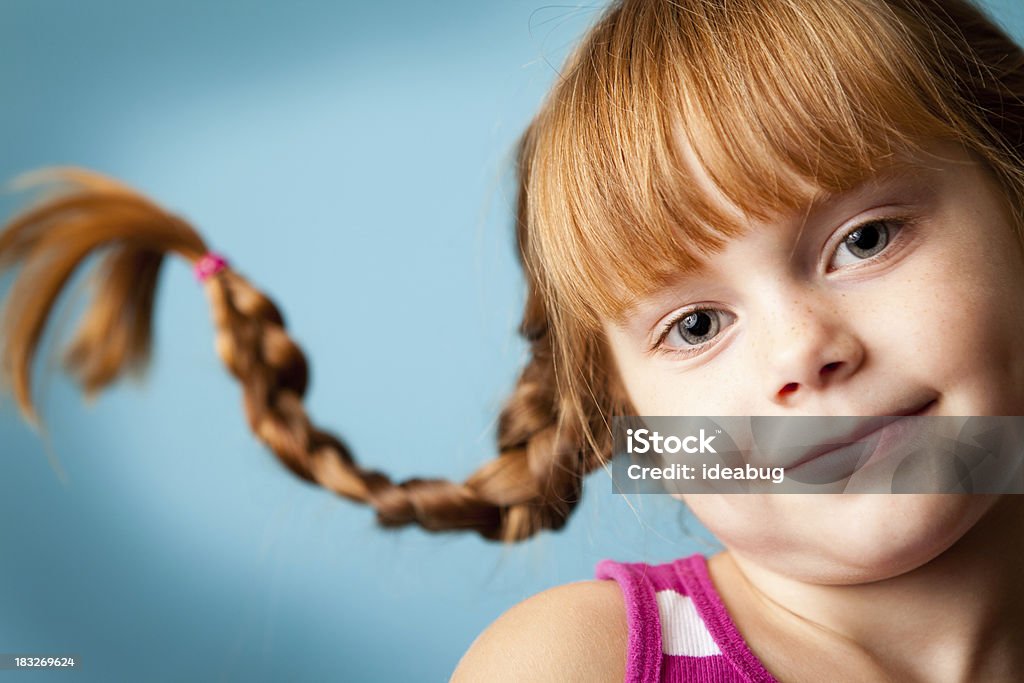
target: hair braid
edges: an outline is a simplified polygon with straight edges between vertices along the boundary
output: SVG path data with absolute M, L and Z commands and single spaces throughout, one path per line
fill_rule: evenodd
M 499 456 L 483 465 L 463 483 L 417 478 L 395 483 L 383 473 L 358 466 L 344 441 L 312 424 L 303 403 L 310 373 L 306 357 L 287 332 L 284 318 L 276 304 L 230 267 L 204 280 L 216 329 L 216 351 L 243 388 L 243 401 L 250 428 L 295 475 L 345 497 L 374 506 L 380 524 L 391 528 L 415 523 L 430 531 L 472 530 L 491 540 L 522 540 L 542 529 L 561 529 L 580 496 L 585 463 L 582 425 L 574 424 L 560 407 L 551 344 L 542 307 L 532 292 L 522 330 L 532 345 L 532 355 L 499 419 Z M 2 366 L 24 416 L 37 423 L 30 388 L 30 366 L 52 306 L 74 270 L 93 250 L 110 249 L 94 282 L 94 295 L 65 357 L 65 366 L 91 394 L 112 383 L 128 368 L 140 373 L 148 362 L 154 294 L 165 254 L 174 252 L 195 263 L 208 251 L 203 239 L 189 225 L 128 188 L 98 174 L 78 169 L 59 169 L 39 176 L 65 190 L 13 219 L 0 236 L 0 267 L 25 262 L 8 298 L 3 333 Z

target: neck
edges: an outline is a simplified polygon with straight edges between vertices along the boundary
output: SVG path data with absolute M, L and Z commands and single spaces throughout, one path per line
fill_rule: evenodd
M 768 570 L 731 551 L 714 558 L 723 584 L 739 585 L 756 616 L 746 607 L 748 623 L 754 631 L 784 633 L 811 649 L 840 652 L 844 661 L 862 660 L 893 678 L 954 681 L 981 680 L 1024 680 L 1024 580 L 1024 496 L 1005 495 L 956 543 L 931 561 L 907 573 L 884 580 L 854 585 L 826 585 L 801 582 Z

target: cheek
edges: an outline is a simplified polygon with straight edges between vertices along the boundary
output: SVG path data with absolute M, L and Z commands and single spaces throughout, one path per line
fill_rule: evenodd
M 739 495 L 729 496 L 709 494 L 686 494 L 674 496 L 683 501 L 700 522 L 730 549 L 761 554 L 761 550 L 767 550 L 772 543 L 771 525 L 764 523 L 766 519 L 765 514 L 773 506 L 769 495 Z M 762 520 L 762 524 L 755 521 Z
M 616 363 L 621 383 L 638 415 L 746 415 L 755 413 L 752 404 L 754 394 L 750 380 L 757 370 L 748 365 L 740 350 L 730 348 L 709 366 L 682 371 L 669 360 L 646 361 L 627 353 L 616 354 Z
M 960 351 L 957 359 L 967 367 L 996 373 L 1000 382 L 1006 384 L 1013 377 L 1020 379 L 1019 369 L 1008 375 L 1011 368 L 1019 368 L 1024 359 L 1019 342 L 1024 334 L 1024 307 L 1021 302 L 1024 291 L 1024 262 L 1015 237 L 985 250 L 978 249 L 978 261 L 970 271 L 946 279 L 940 293 L 947 302 L 945 319 L 948 330 L 957 332 Z
M 803 545 L 803 539 L 814 531 L 805 522 L 812 517 L 800 515 L 798 509 L 788 509 L 781 497 L 768 494 L 727 495 L 705 494 L 694 494 L 681 496 L 694 515 L 728 548 L 752 557 L 788 557 L 794 549 Z
M 624 391 L 631 405 L 638 415 L 740 415 L 753 414 L 751 377 L 755 375 L 758 369 L 750 366 L 741 348 L 729 348 L 714 357 L 714 362 L 695 367 L 691 364 L 684 370 L 678 361 L 666 356 L 644 354 L 629 342 L 627 334 L 619 329 L 606 324 L 604 330 L 609 352 L 616 374 L 616 391 Z
M 669 369 L 663 368 L 656 362 L 647 362 L 628 353 L 619 352 L 616 359 L 620 377 L 632 405 L 638 415 L 685 415 L 687 401 L 685 381 Z
M 874 360 L 898 376 L 915 378 L 941 390 L 954 389 L 964 392 L 962 409 L 974 408 L 971 414 L 989 413 L 996 408 L 982 400 L 985 393 L 992 395 L 1021 385 L 1024 374 L 1024 358 L 1019 341 L 1024 335 L 1024 307 L 1018 304 L 1024 291 L 1024 264 L 1016 238 L 1005 223 L 982 225 L 965 220 L 950 219 L 951 227 L 935 228 L 936 235 L 910 262 L 885 279 L 870 294 L 871 305 L 861 305 L 850 295 L 844 298 L 843 309 L 855 323 Z M 976 236 L 982 233 L 994 237 L 985 245 Z
M 627 376 L 625 383 L 633 404 L 639 415 L 740 415 L 751 414 L 748 408 L 752 393 L 750 384 L 735 381 L 749 375 L 735 364 L 731 365 L 728 373 L 717 372 L 713 375 L 696 371 L 682 376 L 667 365 L 660 367 L 652 363 L 653 368 L 637 369 Z

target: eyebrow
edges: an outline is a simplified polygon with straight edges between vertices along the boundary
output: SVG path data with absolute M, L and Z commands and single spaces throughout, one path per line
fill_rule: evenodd
M 846 206 L 856 206 L 864 203 L 870 197 L 886 191 L 899 193 L 902 199 L 901 203 L 921 203 L 933 197 L 937 190 L 936 171 L 915 162 L 904 160 L 899 160 L 872 174 L 848 189 L 835 192 L 820 190 L 806 207 L 793 243 L 791 258 L 798 248 L 807 226 L 823 221 L 822 214 L 826 214 L 831 210 L 840 211 Z
M 902 183 L 901 190 L 911 189 L 925 191 L 933 186 L 929 181 L 934 179 L 938 169 L 931 169 L 917 162 L 902 159 L 893 162 L 882 169 L 862 179 L 850 188 L 835 192 L 820 190 L 808 205 L 805 214 L 808 218 L 823 211 L 826 205 L 841 203 L 859 203 L 868 195 L 878 192 L 885 186 L 894 183 Z
M 675 280 L 645 293 L 633 297 L 625 302 L 620 313 L 615 318 L 616 323 L 628 325 L 630 319 L 640 307 L 657 304 L 659 298 L 668 298 L 683 282 L 698 278 L 707 271 L 706 262 L 708 257 L 703 257 L 700 264 L 691 269 L 681 270 Z

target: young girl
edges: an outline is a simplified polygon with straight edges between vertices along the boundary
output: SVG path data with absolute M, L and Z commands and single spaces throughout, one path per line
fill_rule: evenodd
M 509 543 L 564 525 L 580 496 L 583 478 L 610 458 L 612 415 L 1020 415 L 1024 406 L 1024 308 L 1017 303 L 1024 286 L 1024 52 L 965 0 L 623 0 L 610 7 L 578 47 L 521 143 L 517 238 L 529 292 L 521 328 L 533 354 L 499 419 L 499 455 L 462 484 L 425 478 L 399 482 L 357 463 L 341 440 L 310 423 L 301 402 L 308 381 L 305 357 L 287 334 L 279 310 L 183 221 L 116 182 L 80 170 L 53 173 L 63 191 L 12 221 L 0 238 L 0 264 L 25 263 L 8 300 L 2 363 L 24 415 L 35 420 L 28 371 L 52 304 L 75 267 L 95 249 L 108 249 L 93 300 L 67 356 L 68 367 L 91 394 L 146 361 L 154 291 L 163 257 L 173 252 L 193 262 L 213 305 L 217 351 L 242 384 L 250 427 L 296 475 L 375 508 L 381 524 L 474 532 Z M 1010 495 L 685 495 L 685 502 L 728 549 L 709 559 L 696 555 L 658 566 L 604 560 L 594 580 L 549 590 L 511 609 L 480 636 L 460 664 L 454 680 L 805 681 L 1024 681 L 1023 497 Z

